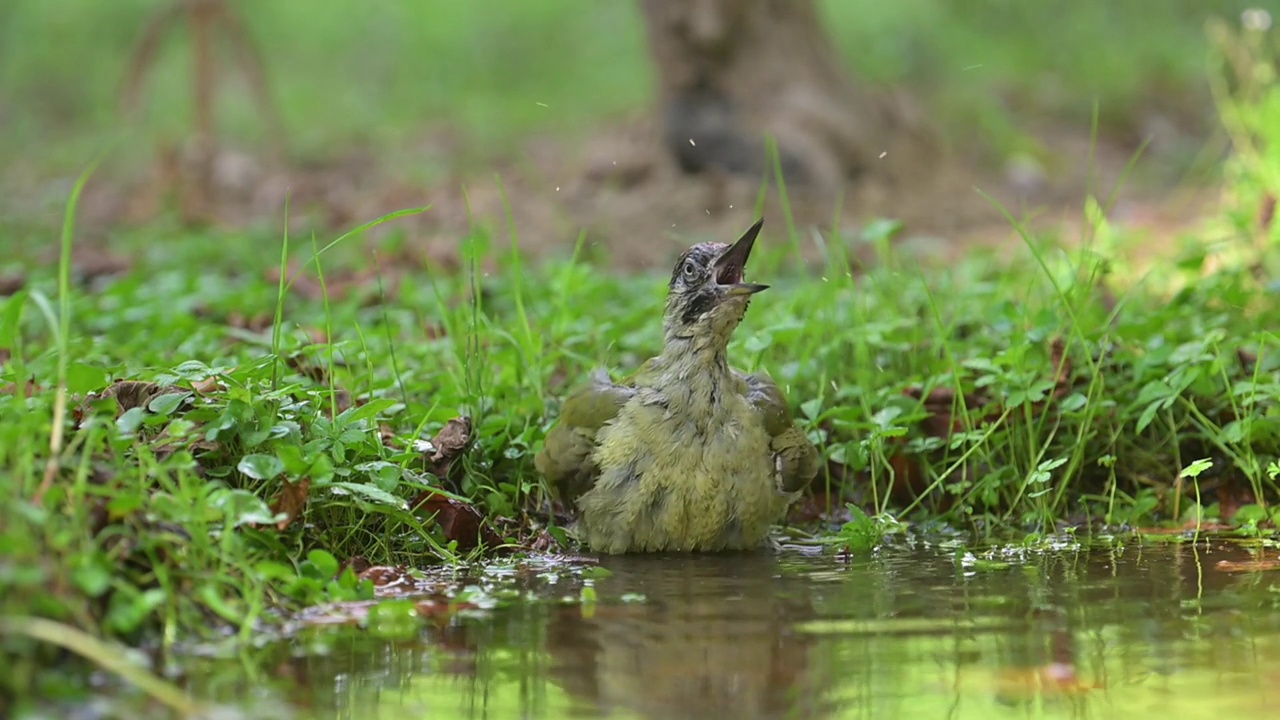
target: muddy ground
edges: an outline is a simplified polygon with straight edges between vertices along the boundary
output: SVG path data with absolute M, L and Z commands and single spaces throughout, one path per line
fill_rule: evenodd
M 290 197 L 293 232 L 320 230 L 325 237 L 397 209 L 430 204 L 427 213 L 394 221 L 412 248 L 440 270 L 458 267 L 458 242 L 473 226 L 488 228 L 499 245 L 509 242 L 504 190 L 522 251 L 533 258 L 569 253 L 583 231 L 592 257 L 608 257 L 617 269 L 665 267 L 684 245 L 704 238 L 732 239 L 753 220 L 761 178 L 682 174 L 658 145 L 656 128 L 647 118 L 617 122 L 582 137 L 530 138 L 515 156 L 483 171 L 451 171 L 446 179 L 427 184 L 413 182 L 402 169 L 417 162 L 448 167 L 460 141 L 448 131 L 431 132 L 406 149 L 393 168 L 370 152 L 351 152 L 326 163 L 292 164 L 233 149 L 221 149 L 202 164 L 190 148 L 157 148 L 141 172 L 114 172 L 108 162 L 86 190 L 79 222 L 84 241 L 91 246 L 116 230 L 142 226 L 170 213 L 223 228 L 279 228 L 286 196 Z M 944 261 L 974 246 L 1019 242 L 1016 232 L 982 192 L 987 193 L 1038 230 L 1057 231 L 1070 240 L 1084 237 L 1082 207 L 1088 187 L 1104 198 L 1119 184 L 1138 145 L 1132 141 L 1102 137 L 1095 146 L 1091 184 L 1089 129 L 1056 126 L 1033 134 L 1045 150 L 1041 161 L 1015 160 L 1000 167 L 953 151 L 919 167 L 890 167 L 897 159 L 887 154 L 880 159 L 887 171 L 857 179 L 841 192 L 788 186 L 793 219 L 805 238 L 814 227 L 829 230 L 838 214 L 840 228 L 852 238 L 873 218 L 893 218 L 905 224 L 899 246 L 922 260 Z M 1122 184 L 1111 222 L 1146 232 L 1157 249 L 1214 209 L 1218 193 L 1200 187 L 1135 180 Z M 778 192 L 771 186 L 765 205 L 766 225 L 779 231 L 786 226 Z M 6 216 L 55 225 L 60 217 L 32 217 L 19 194 L 7 197 Z M 208 168 L 208 191 L 199 190 L 200 169 Z M 817 242 L 805 242 L 810 257 L 819 255 Z M 1147 153 L 1159 153 L 1158 137 Z

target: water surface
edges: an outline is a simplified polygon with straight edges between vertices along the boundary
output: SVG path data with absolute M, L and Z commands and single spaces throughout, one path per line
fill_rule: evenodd
M 360 629 L 312 631 L 277 649 L 264 677 L 248 678 L 231 663 L 213 663 L 191 689 L 258 715 L 329 718 L 924 718 L 1172 718 L 1280 717 L 1280 572 L 1229 572 L 1255 555 L 1239 544 L 1204 543 L 1001 554 L 1002 563 L 973 562 L 963 551 L 898 549 L 850 556 L 781 553 L 603 558 L 610 576 L 591 580 L 597 601 L 585 605 L 538 602 L 452 616 L 406 638 L 392 642 Z M 579 597 L 584 580 L 534 567 L 515 571 L 508 583 L 546 597 Z

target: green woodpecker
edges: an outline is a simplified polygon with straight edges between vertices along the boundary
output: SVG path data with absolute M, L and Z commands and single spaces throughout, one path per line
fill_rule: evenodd
M 760 219 L 735 244 L 701 243 L 682 254 L 671 275 L 664 319 L 663 351 L 620 384 L 601 371 L 568 398 L 535 463 L 554 491 L 566 500 L 576 501 L 579 514 L 575 533 L 591 550 L 605 553 L 736 550 L 757 547 L 818 470 L 818 451 L 794 421 L 781 389 L 764 373 L 747 374 L 729 367 L 726 348 L 753 295 L 769 286 L 744 282 L 744 267 L 762 224 Z

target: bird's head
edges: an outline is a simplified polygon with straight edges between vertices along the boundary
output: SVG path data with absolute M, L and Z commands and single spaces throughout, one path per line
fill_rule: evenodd
M 732 245 L 721 243 L 700 243 L 684 252 L 675 266 L 671 277 L 665 315 L 665 330 L 667 338 L 703 339 L 724 347 L 744 315 L 751 295 L 766 289 L 767 285 L 743 282 L 745 265 L 763 222 L 761 218 Z

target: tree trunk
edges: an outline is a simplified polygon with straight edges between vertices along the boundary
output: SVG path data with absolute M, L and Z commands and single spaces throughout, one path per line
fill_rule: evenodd
M 903 142 L 906 134 L 917 135 L 903 110 L 866 91 L 847 78 L 839 58 L 824 33 L 813 0 L 640 0 L 651 53 L 657 68 L 663 116 L 663 143 L 686 173 L 714 170 L 756 174 L 769 169 L 764 140 L 768 134 L 776 140 L 785 180 L 833 187 L 894 164 L 880 160 L 895 149 L 919 144 Z

